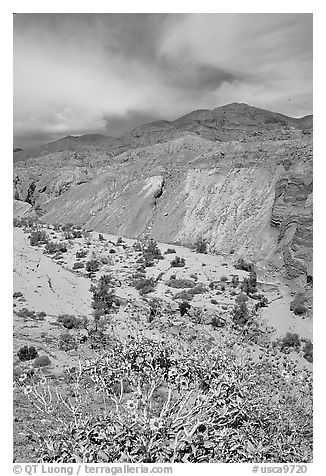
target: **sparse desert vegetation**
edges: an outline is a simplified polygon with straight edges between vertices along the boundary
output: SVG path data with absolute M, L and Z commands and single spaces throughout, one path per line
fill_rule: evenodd
M 311 206 L 311 130 L 309 118 L 291 120 L 241 103 L 203 111 L 175 121 L 162 121 L 154 134 L 138 127 L 124 138 L 72 137 L 53 142 L 33 155 L 18 150 L 15 157 L 26 157 L 14 165 L 14 334 L 14 461 L 54 463 L 221 463 L 308 463 L 312 461 L 312 373 L 313 351 L 312 335 Z

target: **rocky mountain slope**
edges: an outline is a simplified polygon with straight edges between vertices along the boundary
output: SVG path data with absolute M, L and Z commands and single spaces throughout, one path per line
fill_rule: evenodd
M 134 238 L 149 234 L 161 242 L 193 243 L 199 235 L 209 242 L 211 252 L 227 254 L 248 258 L 262 266 L 270 265 L 283 270 L 287 277 L 297 279 L 303 283 L 311 276 L 312 246 L 312 116 L 296 119 L 245 105 L 236 103 L 211 110 L 195 111 L 173 122 L 161 121 L 144 125 L 118 138 L 99 136 L 66 138 L 33 151 L 15 152 L 17 161 L 14 168 L 14 198 L 43 211 L 43 220 L 48 223 L 66 223 L 71 222 L 101 231 Z

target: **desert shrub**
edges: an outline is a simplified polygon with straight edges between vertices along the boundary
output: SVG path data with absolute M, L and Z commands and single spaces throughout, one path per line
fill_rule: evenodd
M 252 278 L 248 277 L 250 278 L 243 278 L 243 281 L 241 285 L 241 290 L 248 295 L 254 294 L 257 291 L 255 282 L 253 276 Z M 251 276 L 251 273 L 250 274 Z
M 213 327 L 214 328 L 220 328 L 225 326 L 225 320 L 220 317 L 221 316 L 213 316 L 210 322 L 210 323 Z
M 313 363 L 313 345 L 311 341 L 307 339 L 303 348 L 303 356 L 308 362 Z
M 76 338 L 67 332 L 65 332 L 60 334 L 58 342 L 59 349 L 64 351 L 77 350 L 78 346 L 78 342 Z
M 39 221 L 38 217 L 23 217 L 21 218 L 14 218 L 13 221 L 13 226 L 15 227 L 26 228 L 30 228 L 38 224 L 40 222 Z
M 84 268 L 84 263 L 80 262 L 75 262 L 73 266 L 73 269 L 79 269 Z
M 195 294 L 190 293 L 188 289 L 187 291 L 182 291 L 174 295 L 172 299 L 175 300 L 179 300 L 179 299 L 183 301 L 190 301 L 193 299 L 194 295 Z
M 153 267 L 155 263 L 154 264 L 154 260 L 151 255 L 145 255 L 144 258 L 144 266 L 147 267 Z
M 254 266 L 253 263 L 247 262 L 243 259 L 241 258 L 240 257 L 235 265 L 235 268 L 240 270 L 244 270 L 245 271 L 250 272 L 254 270 Z
M 308 285 L 312 285 L 313 283 L 313 276 L 311 275 L 307 275 L 306 280 L 306 284 Z
M 137 273 L 133 273 L 131 276 L 134 280 L 145 279 L 146 277 L 146 273 L 140 272 L 135 272 Z
M 107 265 L 112 263 L 112 258 L 104 255 L 99 257 L 99 261 L 104 265 Z
M 163 253 L 166 254 L 175 254 L 176 252 L 176 250 L 171 248 L 169 248 Z
M 106 241 L 105 240 L 102 234 L 100 233 L 98 237 L 99 241 L 104 242 L 102 241 Z
M 160 272 L 158 276 L 157 276 L 155 280 L 156 282 L 161 280 L 165 273 L 164 272 Z
M 215 289 L 219 288 L 220 283 L 217 281 L 213 281 L 211 282 L 210 282 L 208 286 L 211 290 L 215 290 Z
M 156 241 L 152 239 L 149 239 L 143 243 L 142 249 L 144 262 L 146 267 L 149 267 L 154 265 L 154 261 L 156 260 L 165 259 L 162 255 L 161 250 L 159 249 Z
M 176 255 L 175 259 L 170 262 L 171 266 L 174 267 L 184 267 L 185 265 L 185 259 L 183 258 L 181 258 L 177 256 Z
M 255 287 L 256 287 L 257 283 L 257 275 L 255 271 L 253 269 L 251 272 L 250 270 L 249 278 L 249 282 L 250 286 Z
M 256 311 L 260 308 L 269 306 L 268 305 L 268 300 L 265 296 L 261 295 L 256 295 L 258 296 L 252 296 L 253 299 L 255 297 L 258 301 L 259 302 L 255 304 L 255 309 Z
M 94 309 L 94 314 L 95 322 L 97 322 L 100 316 L 103 316 L 108 314 L 116 307 L 120 305 L 120 299 L 116 296 L 114 287 L 114 278 L 110 275 L 102 275 L 97 286 L 92 285 L 90 290 L 93 294 L 92 308 Z
M 142 250 L 142 243 L 139 241 L 137 241 L 133 243 L 132 248 L 133 246 L 134 251 L 139 252 L 143 251 Z
M 76 258 L 85 258 L 87 256 L 88 252 L 87 250 L 80 250 L 76 252 Z
M 228 280 L 228 278 L 227 277 L 223 275 L 220 279 L 221 282 L 227 282 Z
M 188 311 L 191 307 L 188 301 L 186 300 L 185 300 L 180 303 L 179 304 L 179 309 L 181 316 L 182 316 L 188 313 Z
M 200 283 L 196 285 L 189 291 L 189 292 L 195 295 L 196 294 L 202 294 L 208 291 L 208 289 L 204 284 Z
M 86 263 L 86 271 L 90 273 L 96 272 L 99 270 L 101 263 L 96 259 L 92 259 Z
M 17 354 L 18 358 L 22 361 L 26 361 L 36 359 L 34 358 L 38 357 L 38 353 L 33 345 L 29 347 L 30 346 L 24 345 L 26 346 L 21 347 L 18 352 Z
M 214 299 L 211 299 L 210 303 L 211 301 L 211 304 L 217 305 L 218 304 L 217 300 L 213 298 Z
M 293 311 L 295 315 L 300 315 L 304 314 L 307 310 L 307 309 L 304 305 L 300 304 L 299 304 L 295 306 Z
M 200 236 L 201 237 L 198 237 L 195 243 L 195 249 L 197 253 L 207 253 L 207 247 L 208 245 L 206 241 Z
M 51 364 L 51 362 L 48 356 L 44 355 L 40 356 L 39 356 L 34 360 L 33 365 L 34 368 L 39 368 L 47 366 Z
M 296 315 L 300 315 L 305 313 L 307 310 L 304 304 L 306 301 L 305 295 L 301 293 L 297 293 L 297 294 L 293 300 L 290 304 L 290 310 L 294 312 Z
M 140 295 L 144 295 L 154 291 L 155 290 L 155 286 L 156 284 L 154 278 L 142 278 L 137 280 L 133 282 L 133 284 L 136 289 L 137 290 L 138 290 Z
M 246 302 L 242 301 L 235 305 L 233 310 L 232 313 L 232 319 L 235 324 L 241 326 L 247 324 L 250 318 L 248 309 L 247 308 Z
M 65 244 L 62 243 L 48 242 L 45 247 L 45 253 L 49 254 L 62 253 L 67 252 L 67 248 Z
M 64 233 L 64 238 L 67 240 L 71 240 L 77 238 L 82 238 L 83 236 L 81 231 L 80 230 L 76 230 L 72 228 L 73 229 L 65 230 Z
M 37 318 L 41 320 L 43 320 L 46 316 L 47 314 L 43 311 L 37 313 Z
M 78 230 L 76 229 L 72 231 L 72 238 L 82 238 L 83 236 L 81 230 Z
M 66 224 L 65 224 L 61 226 L 61 230 L 64 232 L 72 230 L 74 228 L 74 224 L 72 223 L 68 223 Z
M 170 280 L 166 282 L 166 285 L 170 287 L 177 288 L 192 288 L 196 285 L 195 284 L 192 280 L 182 279 L 171 279 L 170 277 Z
M 303 383 L 296 375 L 290 390 L 285 375 L 266 359 L 255 363 L 245 358 L 240 363 L 238 353 L 224 344 L 210 349 L 198 349 L 197 353 L 172 348 L 166 343 L 149 341 L 142 339 L 130 339 L 124 343 L 108 341 L 108 351 L 84 365 L 78 377 L 79 386 L 86 385 L 78 395 L 79 411 L 75 418 L 58 419 L 56 412 L 48 412 L 47 417 L 51 431 L 49 435 L 40 435 L 36 449 L 36 461 L 50 463 L 105 463 L 115 461 L 151 463 L 218 463 L 254 463 L 258 461 L 301 463 L 312 462 L 312 378 L 308 374 Z M 92 392 L 112 402 L 107 411 L 89 404 Z M 33 393 L 27 396 L 32 401 Z M 48 410 L 45 404 L 44 413 Z
M 14 292 L 13 294 L 13 298 L 23 297 L 23 293 L 19 292 Z
M 73 315 L 63 314 L 58 316 L 58 322 L 60 322 L 65 328 L 69 329 L 73 329 L 73 328 L 77 329 L 83 327 L 84 327 L 84 320 Z
M 239 284 L 239 276 L 235 275 L 233 275 L 231 280 L 231 284 L 233 288 L 237 288 Z
M 30 240 L 30 245 L 32 246 L 36 246 L 39 244 L 43 244 L 47 243 L 48 239 L 48 237 L 45 231 L 43 230 L 36 230 L 31 233 Z
M 246 294 L 240 293 L 242 294 L 238 294 L 235 300 L 236 302 L 236 303 L 240 304 L 242 302 L 247 302 L 248 300 L 248 296 Z
M 226 288 L 224 284 L 223 283 L 220 287 L 221 291 L 223 291 L 224 292 Z
M 36 319 L 36 315 L 35 311 L 31 311 L 26 308 L 22 308 L 21 310 L 17 311 L 17 316 L 25 319 L 29 318 L 30 319 Z
M 281 339 L 279 339 L 279 342 L 281 351 L 283 351 L 286 349 L 294 349 L 296 350 L 300 348 L 301 344 L 299 336 L 297 333 L 293 333 L 287 332 L 285 336 Z

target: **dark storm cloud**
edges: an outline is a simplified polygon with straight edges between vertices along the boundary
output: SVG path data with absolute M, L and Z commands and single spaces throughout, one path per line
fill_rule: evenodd
M 312 113 L 312 14 L 139 14 L 20 14 L 14 16 L 14 125 L 15 145 L 31 145 L 39 141 L 46 142 L 66 135 L 97 131 L 117 135 L 142 123 L 162 118 L 170 120 L 198 108 L 211 108 L 233 101 L 245 102 L 296 116 Z

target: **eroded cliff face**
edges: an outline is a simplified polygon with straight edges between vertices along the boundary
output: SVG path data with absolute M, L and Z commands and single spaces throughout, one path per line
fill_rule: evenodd
M 48 222 L 73 222 L 96 230 L 134 238 L 149 234 L 161 242 L 194 243 L 199 235 L 209 242 L 211 252 L 231 254 L 282 269 L 289 278 L 305 277 L 311 273 L 312 247 L 312 145 L 306 139 L 249 143 L 232 142 L 220 144 L 190 136 L 163 144 L 133 150 L 120 155 L 116 161 L 87 183 L 73 186 L 63 194 L 44 203 L 43 207 L 47 212 L 42 219 Z
M 288 174 L 276 183 L 275 199 L 272 210 L 271 225 L 278 229 L 278 246 L 277 251 L 282 254 L 283 259 L 288 278 L 297 278 L 302 275 L 312 276 L 312 246 L 313 220 L 312 197 L 312 173 L 307 169 L 303 171 L 298 170 L 296 175 L 292 174 Z

